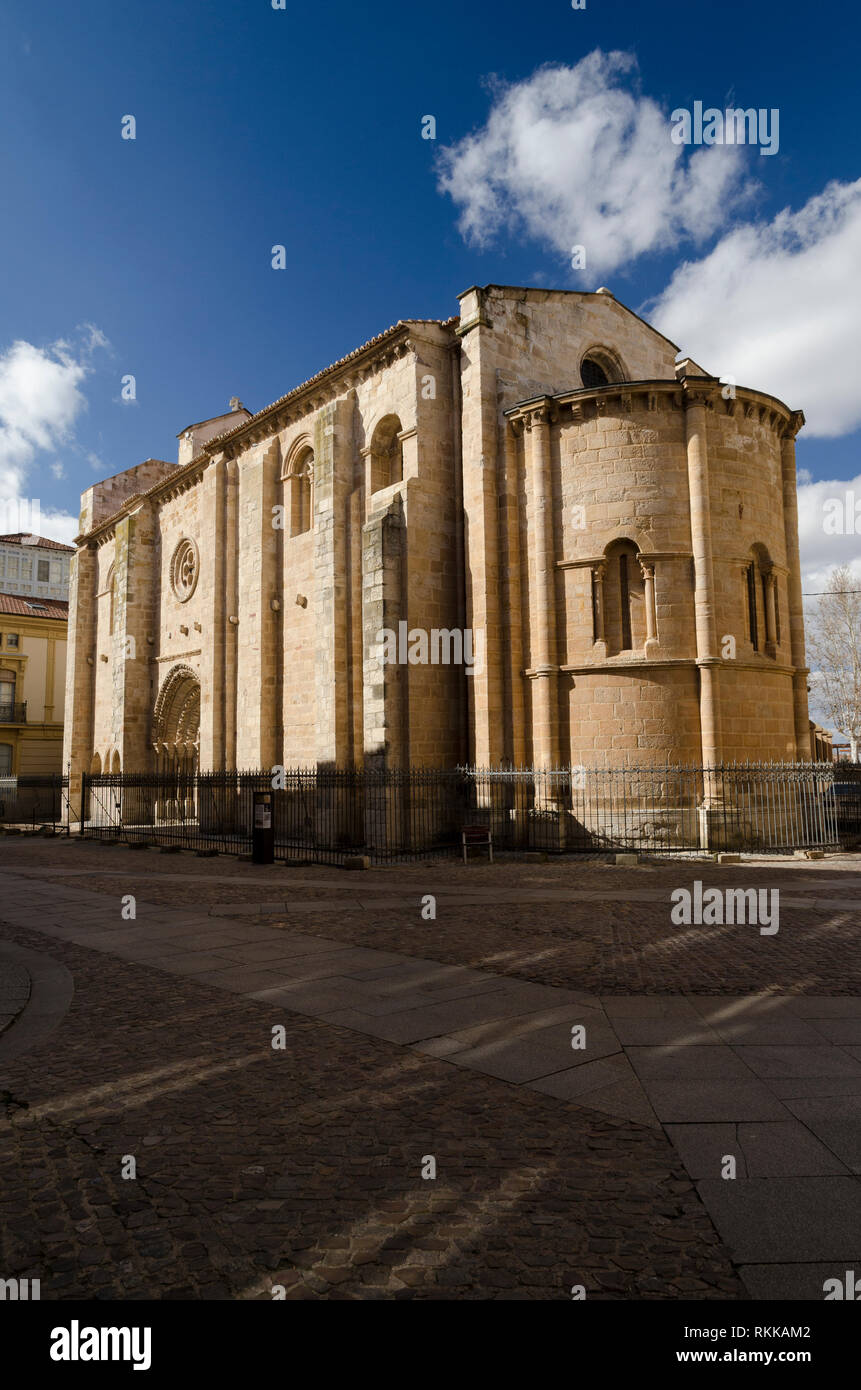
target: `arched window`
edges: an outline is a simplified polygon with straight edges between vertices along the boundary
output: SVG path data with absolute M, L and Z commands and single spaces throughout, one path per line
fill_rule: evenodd
M 780 609 L 777 576 L 767 548 L 759 543 L 751 548 L 749 561 L 744 570 L 744 595 L 747 618 L 747 634 L 753 650 L 775 659 L 781 638 L 780 627 Z
M 628 373 L 621 359 L 614 350 L 602 345 L 595 345 L 587 350 L 580 362 L 580 376 L 583 388 L 592 389 L 628 380 Z
M 308 446 L 292 463 L 286 478 L 287 488 L 286 504 L 289 518 L 289 535 L 294 536 L 311 531 L 313 523 L 313 484 L 314 454 L 312 449 Z
M 106 592 L 108 599 L 108 634 L 112 635 L 114 631 L 116 612 L 116 573 L 115 564 L 111 564 L 108 574 L 106 584 Z
M 370 491 L 374 493 L 403 480 L 403 448 L 401 439 L 402 427 L 399 417 L 395 415 L 388 415 L 377 425 L 372 439 L 370 451 L 371 467 Z
M 640 566 L 638 548 L 632 541 L 620 540 L 609 546 L 605 553 L 603 589 L 604 629 L 608 655 L 618 654 L 642 648 L 647 636 L 647 628 L 644 603 L 645 593 L 644 577 Z
M 608 385 L 609 381 L 605 371 L 601 365 L 591 357 L 586 357 L 581 364 L 581 377 L 584 388 L 594 388 Z

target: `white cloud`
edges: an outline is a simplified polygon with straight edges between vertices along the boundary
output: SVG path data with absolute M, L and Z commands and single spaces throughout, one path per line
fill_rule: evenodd
M 51 539 L 67 544 L 72 544 L 79 531 L 79 518 L 64 512 L 49 510 L 41 512 L 39 534 L 46 538 Z
M 63 345 L 45 351 L 23 341 L 16 341 L 0 358 L 0 496 L 11 496 L 21 491 L 28 467 L 39 452 L 55 448 L 70 438 L 75 420 L 87 404 L 79 388 L 87 372 L 86 365 L 70 357 Z
M 799 536 L 802 573 L 802 589 L 809 594 L 824 590 L 830 573 L 840 564 L 848 564 L 861 585 L 861 473 L 855 479 L 799 483 L 798 492 Z M 826 525 L 833 529 L 834 523 L 829 519 L 835 514 L 842 517 L 844 534 L 831 534 Z M 840 503 L 839 510 L 834 507 L 833 502 Z
M 88 406 L 81 387 L 91 368 L 91 358 L 96 351 L 110 347 L 106 338 L 96 326 L 88 324 L 77 330 L 75 341 L 61 340 L 44 349 L 20 339 L 0 354 L 0 510 L 5 518 L 4 530 L 36 529 L 27 522 L 36 501 L 39 508 L 39 532 L 51 538 L 68 541 L 78 532 L 77 518 L 42 504 L 42 500 L 29 497 L 27 484 L 30 470 L 40 454 L 63 447 L 75 449 L 74 426 Z M 57 461 L 50 466 L 56 479 L 64 477 L 63 464 Z M 20 524 L 12 524 L 17 514 Z
M 769 223 L 744 225 L 727 234 L 704 260 L 681 265 L 649 314 L 650 321 L 711 372 L 777 395 L 792 407 L 805 410 L 807 434 L 834 438 L 861 425 L 861 392 L 858 388 L 858 322 L 861 311 L 861 180 L 847 184 L 833 182 L 797 212 L 783 211 Z
M 494 103 L 484 127 L 440 152 L 440 190 L 449 194 L 461 210 L 459 226 L 466 239 L 483 246 L 505 227 L 522 230 L 570 258 L 572 245 L 585 245 L 588 270 L 607 271 L 646 252 L 670 249 L 685 240 L 700 241 L 724 223 L 728 208 L 750 191 L 744 180 L 744 153 L 736 146 L 703 146 L 690 153 L 671 141 L 669 115 L 653 100 L 628 89 L 637 69 L 634 55 L 596 50 L 573 67 L 547 65 L 519 84 L 494 84 Z

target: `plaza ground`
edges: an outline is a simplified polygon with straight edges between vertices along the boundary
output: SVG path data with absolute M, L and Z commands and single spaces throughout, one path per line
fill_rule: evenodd
M 681 859 L 624 868 L 593 860 L 420 863 L 357 874 L 322 866 L 268 866 L 49 838 L 0 838 L 0 1276 L 40 1278 L 44 1298 L 270 1298 L 277 1284 L 292 1298 L 566 1298 L 581 1284 L 588 1298 L 717 1299 L 822 1297 L 822 1283 L 861 1263 L 861 861 L 852 857 L 717 864 Z M 669 893 L 698 879 L 707 885 L 780 889 L 780 932 L 768 938 L 752 926 L 673 926 Z M 736 1180 L 720 1177 L 725 1154 L 737 1156 Z M 122 1180 L 123 1156 L 136 1156 L 137 1178 Z M 571 1027 L 584 1027 L 584 1049 L 571 1049 Z M 270 1046 L 275 1026 L 285 1027 L 283 1051 Z M 136 898 L 134 920 L 122 917 L 128 894 Z M 436 1178 L 422 1178 L 428 1155 L 436 1159 Z

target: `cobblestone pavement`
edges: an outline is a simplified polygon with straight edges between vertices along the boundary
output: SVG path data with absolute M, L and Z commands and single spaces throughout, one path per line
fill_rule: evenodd
M 76 991 L 70 1011 L 44 1045 L 2 1069 L 0 1137 L 0 1266 L 4 1277 L 41 1278 L 42 1298 L 271 1298 L 273 1285 L 284 1285 L 288 1298 L 569 1298 L 571 1285 L 583 1284 L 589 1297 L 735 1298 L 743 1292 L 690 1181 L 663 1134 L 449 1066 L 443 1061 L 53 939 L 48 950 L 74 974 Z M 27 947 L 45 949 L 47 939 L 36 932 L 4 932 Z M 137 1158 L 136 1181 L 120 1178 L 124 1155 Z M 271 1028 L 286 1028 L 286 1051 L 272 1051 Z M 437 1161 L 437 1179 L 422 1180 L 422 1163 L 429 1154 Z
M 662 1130 L 449 1065 L 445 1060 L 291 1012 L 57 938 L 57 926 L 34 911 L 32 932 L 19 925 L 1 934 L 62 962 L 75 976 L 75 1001 L 48 1041 L 0 1070 L 0 1224 L 4 1233 L 0 1275 L 42 1279 L 42 1297 L 269 1297 L 278 1283 L 293 1297 L 565 1297 L 580 1282 L 591 1297 L 732 1298 L 745 1295 L 686 1170 Z M 234 862 L 19 839 L 0 842 L 0 868 L 102 892 L 106 903 L 132 891 L 140 901 L 212 912 L 198 949 L 202 951 L 227 927 L 253 950 L 259 904 L 286 899 L 288 909 L 265 918 L 316 935 L 609 995 L 688 990 L 694 974 L 700 993 L 736 993 L 746 967 L 765 972 L 769 989 L 821 995 L 857 992 L 856 963 L 848 953 L 857 930 L 857 872 L 852 860 L 728 869 L 691 862 L 621 871 L 602 865 L 415 866 L 354 876 L 330 869 L 261 869 Z M 781 934 L 768 939 L 746 929 L 666 929 L 668 893 L 695 878 L 737 884 L 742 872 L 800 902 L 781 911 Z M 437 892 L 437 920 L 421 919 L 421 898 Z M 274 1053 L 269 1038 L 274 1024 L 286 1027 L 286 1050 Z M 135 1182 L 119 1177 L 123 1155 L 139 1163 Z M 429 1154 L 437 1161 L 437 1180 L 423 1182 L 420 1168 Z M 704 1160 L 699 1151 L 685 1160 L 693 1177 Z M 703 989 L 702 952 L 710 957 Z
M 861 856 L 830 856 L 823 861 L 750 859 L 734 866 L 687 859 L 623 868 L 574 856 L 544 864 L 450 860 L 353 873 L 325 866 L 258 867 L 225 857 L 205 861 L 190 853 L 173 855 L 104 847 L 98 843 L 14 838 L 0 841 L 0 863 L 23 873 L 50 870 L 51 881 L 86 885 L 108 893 L 134 892 L 154 904 L 248 914 L 251 921 L 282 922 L 293 929 L 385 950 L 398 950 L 546 984 L 604 994 L 793 992 L 861 995 Z M 765 939 L 754 929 L 736 926 L 679 928 L 670 922 L 670 892 L 700 879 L 706 886 L 780 888 L 780 932 Z M 422 898 L 429 893 L 437 897 L 436 921 L 422 919 Z M 258 914 L 252 908 L 280 901 L 280 910 Z
M 30 995 L 30 978 L 26 968 L 16 962 L 4 958 L 0 949 L 0 1035 L 4 1032 L 15 1020 L 25 1006 Z

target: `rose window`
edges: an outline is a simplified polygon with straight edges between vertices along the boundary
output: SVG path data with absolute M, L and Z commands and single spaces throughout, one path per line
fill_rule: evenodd
M 195 591 L 199 572 L 199 557 L 195 542 L 190 539 L 183 539 L 178 545 L 174 553 L 171 568 L 171 583 L 176 597 L 182 602 L 186 602 Z

